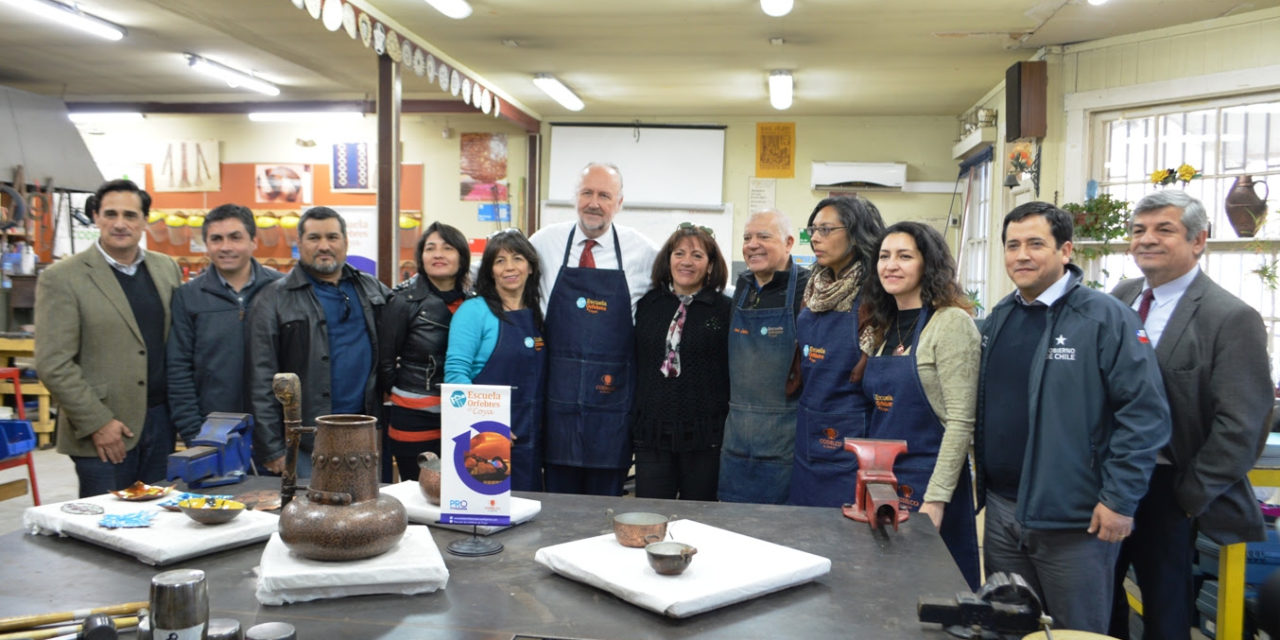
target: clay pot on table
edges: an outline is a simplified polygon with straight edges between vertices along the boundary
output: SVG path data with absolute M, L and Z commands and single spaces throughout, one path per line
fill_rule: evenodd
M 352 560 L 372 557 L 388 551 L 399 541 L 407 526 L 407 515 L 403 506 L 396 498 L 379 494 L 379 449 L 375 418 L 361 415 L 331 415 L 318 417 L 312 458 L 313 473 L 308 490 L 285 506 L 281 513 L 279 529 L 282 541 L 296 554 L 315 560 Z

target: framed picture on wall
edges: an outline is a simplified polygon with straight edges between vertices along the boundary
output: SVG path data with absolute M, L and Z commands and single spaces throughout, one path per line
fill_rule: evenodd
M 333 143 L 331 170 L 331 184 L 333 192 L 373 193 L 374 166 L 370 158 L 369 143 L 362 142 Z
M 507 163 L 507 138 L 505 134 L 487 133 L 461 133 L 460 176 L 460 198 L 464 201 L 506 202 L 508 198 Z
M 304 164 L 257 164 L 254 170 L 256 202 L 272 204 L 311 203 L 312 199 L 313 184 L 312 175 L 312 166 Z

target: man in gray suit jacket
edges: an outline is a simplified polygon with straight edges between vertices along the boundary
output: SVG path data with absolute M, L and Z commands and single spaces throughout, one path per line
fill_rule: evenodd
M 1112 294 L 1133 307 L 1144 320 L 1145 331 L 1156 352 L 1171 409 L 1173 435 L 1161 454 L 1147 494 L 1137 509 L 1133 534 L 1125 541 L 1117 565 L 1115 599 L 1110 636 L 1128 638 L 1128 608 L 1122 583 L 1131 563 L 1143 596 L 1144 638 L 1189 638 L 1194 599 L 1191 570 L 1196 529 L 1221 544 L 1264 539 L 1263 519 L 1246 476 L 1265 444 L 1273 398 L 1265 328 L 1259 313 L 1202 274 L 1196 263 L 1206 247 L 1208 222 L 1203 204 L 1180 190 L 1170 189 L 1151 194 L 1137 203 L 1132 220 L 1131 252 L 1145 278 L 1121 281 Z
M 102 184 L 96 195 L 99 207 L 94 219 L 102 235 L 92 246 L 47 268 L 37 280 L 35 357 L 40 378 L 58 403 L 57 450 L 73 457 L 82 498 L 128 487 L 135 481 L 153 482 L 165 479 L 167 456 L 174 449 L 174 433 L 166 405 L 165 340 L 170 322 L 170 299 L 181 279 L 177 263 L 163 254 L 142 250 L 139 246 L 150 205 L 150 196 L 127 179 Z

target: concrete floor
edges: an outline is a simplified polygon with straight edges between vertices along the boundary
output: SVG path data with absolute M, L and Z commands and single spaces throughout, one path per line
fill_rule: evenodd
M 58 453 L 52 449 L 33 451 L 36 470 L 36 478 L 43 505 L 78 498 L 78 483 L 73 464 L 68 456 Z M 30 491 L 25 495 L 0 502 L 0 534 L 6 534 L 21 529 L 23 511 L 33 505 Z M 0 483 L 27 477 L 26 465 L 0 471 Z

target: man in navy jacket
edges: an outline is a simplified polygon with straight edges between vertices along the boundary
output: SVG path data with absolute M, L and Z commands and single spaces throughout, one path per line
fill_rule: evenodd
M 1071 261 L 1072 217 L 1049 203 L 1033 202 L 1017 207 L 1004 218 L 1005 267 L 1018 290 L 997 304 L 982 329 L 983 345 L 975 436 L 977 495 L 986 505 L 984 552 L 986 572 L 1018 572 L 1040 595 L 1056 627 L 1102 633 L 1107 630 L 1112 597 L 1113 569 L 1121 541 L 1131 533 L 1134 510 L 1145 493 L 1158 451 L 1170 438 L 1169 412 L 1155 354 L 1135 313 L 1115 298 L 1081 285 L 1082 273 Z

